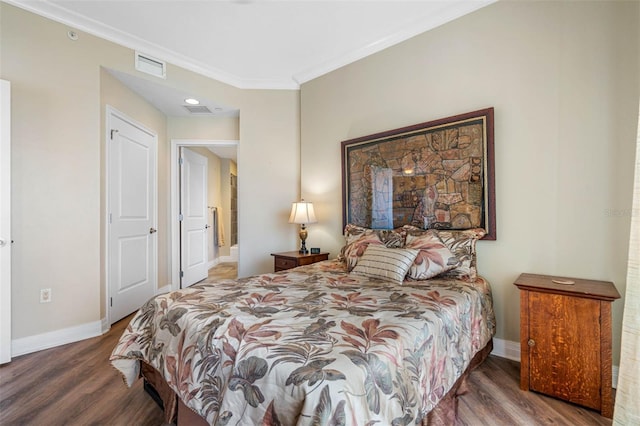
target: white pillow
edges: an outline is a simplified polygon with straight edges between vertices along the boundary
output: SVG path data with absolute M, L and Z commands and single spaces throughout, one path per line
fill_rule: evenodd
M 382 245 L 369 245 L 362 256 L 358 261 L 352 272 L 361 275 L 374 278 L 386 279 L 395 283 L 401 284 L 408 271 L 418 254 L 419 250 L 412 249 L 389 248 Z

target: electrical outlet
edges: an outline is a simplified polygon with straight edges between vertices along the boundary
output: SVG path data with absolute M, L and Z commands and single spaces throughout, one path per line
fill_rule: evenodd
M 49 288 L 45 288 L 40 290 L 40 303 L 47 303 L 51 302 L 52 294 L 52 290 Z

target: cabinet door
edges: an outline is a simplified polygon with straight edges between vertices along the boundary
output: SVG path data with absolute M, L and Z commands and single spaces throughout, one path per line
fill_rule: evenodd
M 530 292 L 529 303 L 530 389 L 599 410 L 601 406 L 600 388 L 601 384 L 600 315 L 599 302 L 595 300 L 553 294 Z

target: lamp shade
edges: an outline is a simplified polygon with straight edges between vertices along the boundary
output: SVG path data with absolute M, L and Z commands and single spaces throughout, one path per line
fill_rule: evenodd
M 317 221 L 313 207 L 312 202 L 308 202 L 304 201 L 296 202 L 292 203 L 292 207 L 290 217 L 288 222 L 296 224 L 303 224 L 316 223 Z

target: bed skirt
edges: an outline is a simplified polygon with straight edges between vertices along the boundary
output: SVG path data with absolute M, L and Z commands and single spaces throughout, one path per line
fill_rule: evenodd
M 160 373 L 148 364 L 141 361 L 140 375 L 144 380 L 144 388 L 163 409 L 166 423 L 181 426 L 202 426 L 207 425 L 207 421 L 190 409 L 178 398 L 176 394 L 168 385 Z M 470 372 L 483 362 L 493 349 L 493 343 L 492 338 L 484 348 L 477 353 L 472 359 L 469 366 L 457 380 L 448 392 L 422 422 L 422 426 L 453 425 L 457 424 L 458 402 L 458 397 L 466 393 L 467 389 L 466 381 Z
M 493 349 L 493 340 L 491 339 L 483 349 L 482 349 L 472 358 L 469 366 L 457 380 L 449 391 L 429 413 L 422 423 L 423 426 L 450 425 L 454 425 L 458 424 L 457 420 L 458 410 L 458 397 L 467 393 L 467 386 L 466 381 L 470 373 L 486 359 Z

